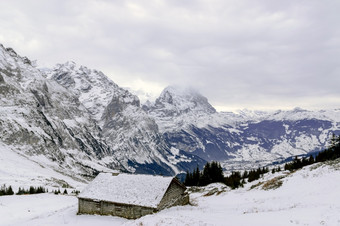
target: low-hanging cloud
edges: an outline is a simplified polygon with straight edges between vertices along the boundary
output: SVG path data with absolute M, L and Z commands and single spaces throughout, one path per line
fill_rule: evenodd
M 307 1 L 232 0 L 168 1 L 163 0 L 119 1 L 107 1 L 103 0 L 91 1 L 45 1 L 41 0 L 23 1 L 12 0 L 0 3 L 2 11 L 0 18 L 0 42 L 15 49 L 20 53 L 38 60 L 38 65 L 51 67 L 55 64 L 70 60 L 102 71 L 120 85 L 156 96 L 161 89 L 170 84 L 189 85 L 196 88 L 216 106 L 224 109 L 247 108 L 291 108 L 298 106 L 309 108 L 337 108 L 340 100 L 340 90 L 338 89 L 340 68 L 339 64 L 340 54 L 340 2 L 331 0 L 319 1 L 315 0 Z

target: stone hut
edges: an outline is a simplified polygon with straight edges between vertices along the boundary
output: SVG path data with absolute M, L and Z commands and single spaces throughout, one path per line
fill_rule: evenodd
M 110 215 L 122 217 L 130 219 L 135 219 L 145 215 L 154 213 L 165 208 L 177 205 L 184 205 L 189 203 L 189 195 L 185 192 L 186 187 L 179 182 L 176 178 L 159 176 L 126 174 L 108 173 L 101 173 L 78 195 L 78 214 L 91 214 Z

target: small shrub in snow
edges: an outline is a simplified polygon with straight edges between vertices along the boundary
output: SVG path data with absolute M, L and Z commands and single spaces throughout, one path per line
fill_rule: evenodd
M 80 192 L 79 190 L 73 190 L 71 193 L 71 195 L 73 195 L 77 196 Z
M 262 182 L 258 182 L 258 183 L 251 186 L 250 189 L 250 190 L 260 186 L 264 183 Z

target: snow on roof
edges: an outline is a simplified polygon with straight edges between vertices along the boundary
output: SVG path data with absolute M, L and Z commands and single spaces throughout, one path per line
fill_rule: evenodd
M 78 197 L 81 198 L 86 198 L 104 201 L 150 207 L 157 208 L 158 205 L 163 197 L 173 178 L 169 177 L 146 175 L 120 174 L 115 176 L 111 173 L 100 173 L 84 190 Z

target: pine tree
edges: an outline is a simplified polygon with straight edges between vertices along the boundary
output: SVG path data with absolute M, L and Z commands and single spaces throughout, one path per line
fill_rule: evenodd
M 249 174 L 247 170 L 245 170 L 242 176 L 242 178 L 248 178 Z
M 188 171 L 187 172 L 184 184 L 187 186 L 195 186 L 195 184 L 193 182 L 193 174 Z
M 35 194 L 36 193 L 36 189 L 32 186 L 30 186 L 29 190 L 29 194 Z
M 10 185 L 6 192 L 7 195 L 13 195 L 14 193 L 11 186 Z
M 5 195 L 6 195 L 6 185 L 5 184 L 1 186 L 0 191 L 0 196 Z
M 207 163 L 206 164 L 203 169 L 202 175 L 200 179 L 199 184 L 200 186 L 204 186 L 211 183 L 212 179 L 211 181 L 210 170 L 211 172 L 210 167 L 211 169 L 210 164 L 209 162 Z
M 200 179 L 200 171 L 198 165 L 197 165 L 196 170 L 193 172 L 192 177 L 193 183 L 196 187 L 199 183 Z

